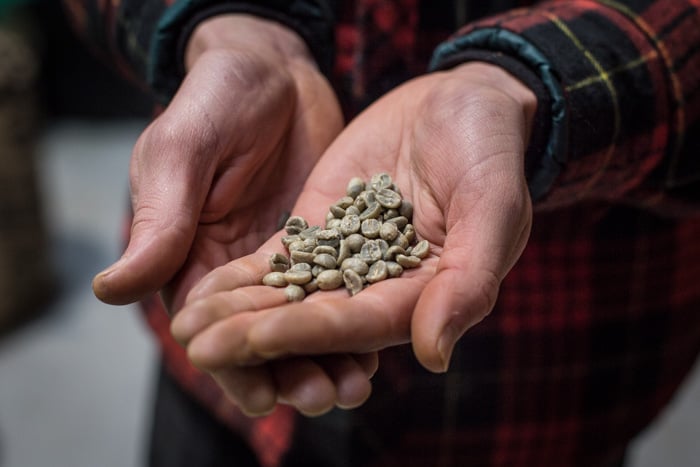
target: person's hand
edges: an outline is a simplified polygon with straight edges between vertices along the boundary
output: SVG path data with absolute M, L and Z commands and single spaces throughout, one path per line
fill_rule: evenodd
M 326 152 L 313 171 L 292 213 L 308 218 L 310 224 L 322 225 L 327 207 L 344 194 L 344 188 L 352 175 L 368 179 L 373 173 L 388 172 L 414 207 L 413 222 L 418 236 L 431 242 L 431 253 L 418 268 L 405 271 L 401 277 L 375 283 L 351 298 L 346 291 L 318 292 L 297 303 L 286 304 L 282 290 L 258 285 L 269 268 L 267 261 L 272 252 L 283 252 L 279 233 L 255 253 L 221 267 L 209 274 L 191 292 L 184 308 L 171 324 L 174 336 L 187 347 L 189 357 L 197 365 L 215 374 L 236 374 L 222 383 L 235 401 L 253 412 L 261 407 L 251 403 L 251 395 L 264 394 L 269 405 L 276 399 L 290 402 L 285 396 L 290 383 L 287 364 L 310 356 L 343 353 L 363 354 L 410 341 L 418 359 L 429 370 L 439 372 L 447 369 L 453 347 L 466 330 L 484 318 L 494 306 L 501 281 L 519 257 L 529 237 L 532 209 L 524 173 L 524 155 L 536 106 L 536 96 L 520 82 L 497 67 L 473 62 L 448 72 L 435 73 L 411 81 L 383 97 L 348 126 Z M 321 366 L 294 376 L 294 387 L 326 402 L 325 411 L 331 408 L 335 390 L 349 383 Z M 298 401 L 294 405 L 302 411 L 308 408 Z
M 277 23 L 242 15 L 224 15 L 207 20 L 197 27 L 188 43 L 186 54 L 187 76 L 169 106 L 140 136 L 132 154 L 130 177 L 134 215 L 129 244 L 119 261 L 95 277 L 92 288 L 99 299 L 114 305 L 133 302 L 164 287 L 163 298 L 171 310 L 178 310 L 192 284 L 215 267 L 254 250 L 279 228 L 279 219 L 294 203 L 304 182 L 318 158 L 342 128 L 342 118 L 334 93 L 315 65 L 301 38 Z

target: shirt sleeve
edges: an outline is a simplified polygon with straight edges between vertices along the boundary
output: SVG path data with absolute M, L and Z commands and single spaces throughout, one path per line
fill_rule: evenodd
M 325 72 L 331 69 L 333 58 L 333 19 L 332 8 L 323 0 L 268 0 L 246 1 L 206 0 L 115 0 L 108 2 L 97 0 L 62 0 L 75 27 L 87 42 L 124 74 L 140 83 L 151 92 L 161 104 L 167 104 L 178 88 L 184 76 L 184 51 L 187 39 L 198 23 L 213 15 L 228 13 L 246 13 L 277 21 L 293 29 L 303 38 L 320 67 Z
M 696 2 L 681 0 L 573 0 L 545 2 L 531 8 L 515 10 L 468 25 L 435 50 L 430 69 L 444 69 L 469 60 L 485 60 L 500 64 L 524 80 L 537 93 L 548 122 L 538 125 L 548 131 L 535 131 L 532 144 L 538 151 L 527 151 L 526 171 L 533 198 L 539 208 L 556 207 L 583 200 L 611 200 L 638 204 L 663 211 L 697 212 L 700 199 L 700 9 Z

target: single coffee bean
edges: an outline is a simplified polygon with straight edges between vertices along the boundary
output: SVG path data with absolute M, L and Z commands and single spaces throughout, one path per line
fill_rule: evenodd
M 335 218 L 333 218 L 326 223 L 326 229 L 332 229 L 339 230 L 341 225 L 341 219 Z
M 362 246 L 366 241 L 365 237 L 360 234 L 352 234 L 345 239 L 351 252 L 355 253 L 359 252 Z
M 410 220 L 413 216 L 413 207 L 412 203 L 406 200 L 402 200 L 401 206 L 399 208 L 399 212 L 400 216 L 402 216 Z
M 393 242 L 398 236 L 400 232 L 398 228 L 395 224 L 387 222 L 383 222 L 381 226 L 379 234 L 381 238 L 388 242 Z
M 313 261 L 314 263 L 323 267 L 327 269 L 333 269 L 337 267 L 336 257 L 326 253 L 322 253 L 314 257 Z
M 345 259 L 350 257 L 352 252 L 351 251 L 347 239 L 341 239 L 339 245 L 337 252 L 337 259 L 336 257 L 337 264 L 341 264 Z
M 422 240 L 413 247 L 410 254 L 419 258 L 423 259 L 428 256 L 430 250 L 430 246 L 428 240 Z
M 385 262 L 380 260 L 370 265 L 366 278 L 369 283 L 375 283 L 383 280 L 388 277 L 388 273 L 387 266 Z
M 314 278 L 309 282 L 303 285 L 302 287 L 306 293 L 307 294 L 313 293 L 314 292 L 319 289 L 319 287 L 316 278 Z
M 288 258 L 283 255 L 278 253 L 274 253 L 270 258 L 269 263 L 270 267 L 273 272 L 285 272 L 289 267 L 289 262 Z
M 365 183 L 363 179 L 359 177 L 353 177 L 349 182 L 346 189 L 346 194 L 352 198 L 356 198 L 361 192 L 365 190 Z
M 392 245 L 400 246 L 401 247 L 405 249 L 409 248 L 410 244 L 410 243 L 404 234 L 399 234 L 396 238 L 392 243 Z
M 386 266 L 389 277 L 399 277 L 403 272 L 403 267 L 399 264 L 393 261 L 385 261 Z
M 330 206 L 329 211 L 333 214 L 334 218 L 342 219 L 346 214 L 346 210 L 339 206 L 334 205 Z
M 354 270 L 350 269 L 346 269 L 343 273 L 343 279 L 345 286 L 348 290 L 353 297 L 363 289 L 363 282 L 361 277 Z
M 378 191 L 382 189 L 390 187 L 393 183 L 392 179 L 390 175 L 386 173 L 380 173 L 374 175 L 371 177 L 369 185 L 373 190 Z
M 334 256 L 332 257 L 337 257 L 338 253 L 338 252 L 335 248 L 325 245 L 319 245 L 311 252 L 315 255 L 324 254 L 328 254 Z
M 343 209 L 347 209 L 349 207 L 353 205 L 354 199 L 353 197 L 349 196 L 345 196 L 336 201 L 335 206 L 337 206 Z
M 417 267 L 421 263 L 421 259 L 415 256 L 408 256 L 400 254 L 396 256 L 396 262 L 404 268 L 408 269 L 409 268 L 413 268 Z
M 311 271 L 293 271 L 291 270 L 284 273 L 284 278 L 289 284 L 293 284 L 302 285 L 312 280 L 312 275 Z
M 308 224 L 306 220 L 300 216 L 291 216 L 285 224 L 285 228 L 286 232 L 290 235 L 298 234 L 302 231 L 308 228 Z
M 360 258 L 368 264 L 373 263 L 381 259 L 383 255 L 381 249 L 380 245 L 374 240 L 367 240 L 360 250 Z
M 414 242 L 416 238 L 416 234 L 415 229 L 413 225 L 409 223 L 405 226 L 403 230 L 403 235 L 408 239 L 409 243 L 413 243 Z
M 358 215 L 349 214 L 351 215 L 346 215 L 341 221 L 340 227 L 339 229 L 342 235 L 346 237 L 353 234 L 358 232 L 361 228 L 361 222 Z
M 285 294 L 287 301 L 302 301 L 306 294 L 304 290 L 301 286 L 294 284 L 289 284 L 285 289 Z
M 396 209 L 400 207 L 402 200 L 399 194 L 394 191 L 387 188 L 382 188 L 378 190 L 375 196 L 377 202 L 387 209 Z
M 263 284 L 268 286 L 279 287 L 286 287 L 288 283 L 287 282 L 284 276 L 284 273 L 280 272 L 270 272 L 263 277 Z
M 366 208 L 360 213 L 359 217 L 361 221 L 368 219 L 377 219 L 382 213 L 382 206 L 377 202 L 371 203 L 373 204 L 368 204 Z
M 367 219 L 362 221 L 361 228 L 362 236 L 363 234 L 366 238 L 373 239 L 378 238 L 382 224 L 376 219 L 372 218 L 373 219 Z
M 399 216 L 399 217 L 392 218 L 387 220 L 386 222 L 392 223 L 396 225 L 399 230 L 403 230 L 404 227 L 408 224 L 408 220 L 407 218 L 403 216 Z
M 290 256 L 293 263 L 307 263 L 312 264 L 315 256 L 313 253 L 299 250 L 295 250 L 290 253 Z
M 356 206 L 353 205 L 347 208 L 346 209 L 346 216 L 349 215 L 355 215 L 359 216 L 360 212 L 360 208 L 359 210 Z
M 336 269 L 328 269 L 319 274 L 316 280 L 318 285 L 318 288 L 322 290 L 331 290 L 335 289 L 339 287 L 343 284 L 343 273 Z
M 289 268 L 289 271 L 310 271 L 313 269 L 312 268 L 311 264 L 303 262 L 301 262 L 295 264 Z
M 364 275 L 368 273 L 369 268 L 368 264 L 364 261 L 362 259 L 358 258 L 351 257 L 344 260 L 341 265 L 341 270 L 344 271 L 348 269 L 351 269 L 360 275 Z

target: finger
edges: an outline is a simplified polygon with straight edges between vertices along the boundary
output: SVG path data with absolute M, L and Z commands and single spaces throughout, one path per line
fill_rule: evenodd
M 354 355 L 339 355 L 318 356 L 314 359 L 324 370 L 333 382 L 336 392 L 336 406 L 347 409 L 358 407 L 364 403 L 370 396 L 372 387 L 370 381 L 370 377 L 363 366 Z M 376 352 L 371 354 L 376 356 Z
M 273 411 L 277 402 L 278 395 L 273 377 L 266 365 L 247 368 L 229 368 L 216 371 L 211 373 L 214 379 L 231 401 L 239 407 L 244 414 L 256 417 L 266 415 Z
M 496 301 L 501 281 L 516 261 L 525 246 L 530 228 L 529 201 L 524 197 L 522 204 L 518 203 L 505 209 L 488 209 L 455 224 L 448 233 L 435 276 L 425 287 L 416 306 L 411 326 L 413 347 L 417 358 L 427 369 L 437 372 L 446 371 L 452 351 L 456 342 L 469 328 L 483 319 L 492 309 Z
M 131 174 L 132 194 L 134 213 L 128 245 L 121 259 L 110 267 L 96 276 L 93 282 L 94 293 L 99 299 L 112 304 L 124 304 L 136 301 L 159 289 L 171 279 L 184 262 L 193 240 L 202 207 L 211 183 L 215 166 L 214 158 L 208 153 L 213 149 L 210 135 L 191 120 L 177 119 L 176 110 L 169 109 L 147 129 L 137 143 L 132 157 Z
M 265 274 L 270 272 L 269 258 L 273 253 L 282 251 L 280 240 L 281 234 L 271 238 L 256 252 L 230 262 L 213 270 L 205 276 L 196 284 L 192 288 L 188 294 L 185 303 L 188 304 L 207 297 L 219 292 L 229 291 L 249 286 L 260 285 Z
M 269 363 L 279 395 L 279 402 L 293 406 L 306 416 L 318 416 L 334 408 L 337 397 L 336 390 L 334 383 L 321 366 L 308 358 L 302 357 L 292 358 Z
M 333 353 L 365 353 L 389 346 L 407 342 L 409 338 L 410 316 L 419 293 L 432 271 L 428 263 L 421 274 L 406 273 L 401 278 L 389 280 L 373 285 L 351 298 L 344 291 L 318 293 L 329 297 L 320 296 L 314 300 L 288 304 L 252 313 L 239 313 L 214 323 L 192 339 L 188 350 L 213 366 L 258 364 L 263 360 L 269 360 L 291 355 L 315 355 Z
M 205 300 L 196 301 L 187 306 L 175 315 L 171 323 L 171 334 L 181 345 L 187 345 L 195 335 L 201 332 L 210 325 L 227 317 L 245 311 L 250 311 L 264 309 L 284 304 L 286 300 L 283 289 L 263 286 L 255 286 L 223 292 L 219 292 L 212 295 Z

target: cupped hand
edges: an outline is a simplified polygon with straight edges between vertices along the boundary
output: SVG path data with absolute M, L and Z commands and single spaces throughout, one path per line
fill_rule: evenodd
M 173 311 L 180 307 L 192 284 L 215 267 L 253 251 L 279 228 L 279 218 L 291 208 L 314 164 L 343 126 L 342 118 L 334 93 L 316 67 L 302 39 L 276 23 L 241 15 L 226 15 L 205 21 L 197 28 L 188 44 L 186 59 L 188 71 L 182 85 L 164 112 L 150 124 L 137 141 L 131 158 L 130 179 L 134 215 L 129 244 L 120 260 L 94 278 L 93 289 L 98 298 L 111 304 L 126 304 L 162 289 L 166 305 Z
M 532 91 L 496 66 L 472 62 L 447 72 L 434 73 L 409 82 L 383 97 L 351 123 L 331 145 L 313 171 L 293 211 L 313 224 L 321 224 L 327 207 L 344 194 L 344 188 L 352 175 L 368 179 L 375 173 L 388 172 L 414 207 L 413 223 L 419 238 L 430 241 L 431 253 L 418 268 L 405 271 L 401 277 L 374 284 L 351 298 L 345 291 L 315 292 L 302 302 L 286 304 L 280 290 L 258 285 L 269 267 L 267 263 L 270 253 L 283 251 L 277 234 L 255 253 L 221 267 L 204 278 L 190 293 L 185 307 L 173 322 L 172 332 L 187 348 L 191 361 L 210 372 L 235 371 L 236 375 L 223 384 L 232 391 L 245 386 L 246 392 L 232 395 L 244 407 L 252 394 L 266 394 L 269 400 L 286 400 L 285 375 L 280 369 L 315 357 L 350 353 L 364 356 L 390 346 L 410 342 L 419 361 L 430 371 L 446 371 L 454 345 L 467 329 L 485 317 L 494 306 L 501 281 L 520 256 L 529 236 L 532 209 L 524 173 L 524 156 L 537 101 Z M 346 373 L 347 380 L 321 366 L 295 377 L 294 384 L 325 403 L 328 411 L 340 389 L 363 377 L 358 371 Z M 292 403 L 303 411 L 307 407 Z

